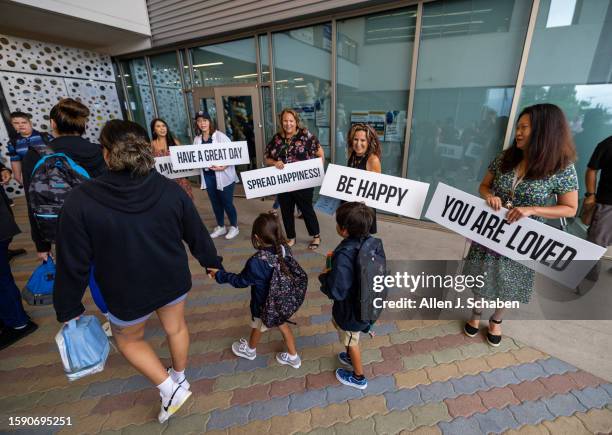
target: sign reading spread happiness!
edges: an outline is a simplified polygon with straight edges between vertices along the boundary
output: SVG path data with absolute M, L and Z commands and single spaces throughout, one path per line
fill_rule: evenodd
M 430 184 L 338 165 L 329 164 L 320 193 L 327 196 L 347 201 L 357 201 L 362 202 L 371 207 L 414 218 L 419 220 Z
M 430 219 L 490 249 L 571 288 L 575 288 L 579 284 L 595 263 L 606 252 L 604 248 L 532 219 L 524 218 L 511 224 L 504 219 L 509 210 L 503 209 L 496 212 L 485 203 L 482 199 L 441 183 L 439 183 L 425 216 Z
M 172 164 L 170 156 L 164 156 L 155 158 L 155 169 L 161 174 L 168 178 L 173 179 L 194 176 L 200 175 L 200 169 L 179 170 L 175 170 Z
M 313 187 L 320 186 L 323 180 L 324 173 L 322 160 L 318 158 L 308 160 L 287 164 L 286 163 L 283 169 L 278 169 L 273 166 L 266 168 L 243 172 L 241 174 L 242 181 L 247 199 L 271 195 Z
M 171 160 L 174 168 L 178 170 L 188 169 L 203 168 L 213 166 L 220 166 L 246 164 L 250 163 L 247 142 L 245 141 L 238 142 L 225 142 L 206 144 L 176 146 L 170 147 Z

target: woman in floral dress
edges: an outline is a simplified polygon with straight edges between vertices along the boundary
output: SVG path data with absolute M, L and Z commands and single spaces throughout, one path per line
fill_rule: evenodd
M 169 148 L 171 146 L 180 145 L 177 139 L 172 134 L 167 124 L 163 119 L 157 118 L 152 120 L 150 125 L 152 138 L 151 145 L 154 157 L 162 157 L 170 155 Z M 190 181 L 186 178 L 178 178 L 173 180 L 182 187 L 189 197 L 194 200 Z
M 578 203 L 578 180 L 574 164 L 576 153 L 568 123 L 560 108 L 551 104 L 538 104 L 524 109 L 519 116 L 516 128 L 515 139 L 511 147 L 504 151 L 491 163 L 479 189 L 479 193 L 493 210 L 508 209 L 505 220 L 512 222 L 528 217 L 540 221 L 575 216 Z M 485 275 L 485 286 L 474 290 L 476 296 L 489 300 L 517 301 L 521 303 L 528 303 L 533 289 L 535 272 L 525 266 L 480 245 L 473 241 L 465 262 L 464 275 Z M 495 311 L 489 320 L 487 339 L 492 346 L 499 346 L 501 339 L 501 324 L 504 308 Z M 470 320 L 465 324 L 464 331 L 470 337 L 477 335 L 481 312 L 475 309 Z M 550 206 L 553 195 L 556 195 L 556 204 Z

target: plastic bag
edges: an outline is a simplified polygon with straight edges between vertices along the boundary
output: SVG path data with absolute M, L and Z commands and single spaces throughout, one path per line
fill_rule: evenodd
M 66 375 L 70 381 L 76 380 L 88 375 L 102 371 L 110 350 L 109 340 L 96 317 L 90 315 L 82 316 L 78 319 L 73 319 L 62 327 L 55 338 L 60 354 Z

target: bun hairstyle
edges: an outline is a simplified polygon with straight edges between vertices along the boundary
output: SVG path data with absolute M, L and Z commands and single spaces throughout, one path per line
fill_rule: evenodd
M 369 124 L 359 123 L 352 126 L 348 133 L 347 144 L 349 156 L 353 155 L 353 140 L 355 135 L 358 131 L 362 131 L 366 133 L 366 138 L 368 146 L 367 154 L 373 154 L 380 158 L 382 151 L 382 147 L 380 141 L 376 132 Z
M 282 126 L 282 120 L 284 115 L 288 113 L 289 114 L 291 114 L 294 118 L 296 122 L 296 127 L 298 131 L 302 129 L 303 129 L 301 119 L 298 113 L 294 109 L 288 108 L 284 108 L 280 113 L 278 116 L 279 123 L 278 126 L 279 126 L 278 133 L 282 135 L 284 134 L 284 132 Z
M 111 120 L 106 123 L 101 132 L 99 140 L 101 144 L 108 152 L 108 159 L 107 164 L 110 171 L 129 171 L 136 176 L 143 176 L 148 174 L 153 167 L 155 161 L 151 150 L 149 138 L 145 129 L 138 124 L 130 121 L 118 120 Z
M 63 98 L 51 109 L 50 118 L 55 122 L 57 131 L 61 134 L 70 135 L 77 134 L 82 136 L 85 132 L 86 126 L 90 112 L 87 106 L 72 98 Z
M 289 275 L 291 274 L 283 258 L 283 250 L 282 246 L 286 244 L 286 240 L 278 218 L 274 213 L 261 213 L 255 220 L 252 227 L 251 240 L 254 248 L 259 250 L 267 246 L 272 246 L 275 252 L 278 256 L 279 261 L 282 272 Z

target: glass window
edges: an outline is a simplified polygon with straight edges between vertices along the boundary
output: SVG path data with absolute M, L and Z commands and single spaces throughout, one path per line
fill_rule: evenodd
M 177 64 L 177 58 L 175 51 L 150 57 L 152 75 L 157 107 L 158 116 L 166 122 L 174 136 L 181 144 L 189 144 L 192 142 L 190 135 L 189 123 L 182 92 L 181 81 Z
M 566 2 L 542 0 L 530 51 L 519 108 L 539 103 L 553 103 L 562 108 L 566 115 L 573 133 L 578 155 L 578 159 L 576 164 L 582 197 L 584 192 L 584 176 L 587 164 L 596 145 L 607 137 L 612 135 L 612 39 L 612 0 L 597 0 Z
M 255 41 L 253 37 L 247 39 L 233 41 L 191 49 L 190 52 L 192 58 L 194 78 L 194 86 L 215 86 L 231 84 L 250 83 L 257 83 Z
M 263 82 L 270 82 L 270 69 L 268 39 L 267 35 L 259 35 L 259 42 L 261 74 L 262 75 L 261 80 Z
M 443 0 L 424 4 L 411 134 L 408 161 L 408 178 L 431 183 L 430 198 L 438 182 L 443 182 L 462 190 L 475 194 L 491 160 L 501 152 L 532 4 L 532 0 L 520 0 L 499 2 L 464 0 Z
M 134 121 L 140 124 L 148 131 L 150 122 L 155 118 L 149 79 L 145 63 L 144 58 L 139 58 L 128 61 L 122 62 L 122 66 L 128 95 L 129 107 L 134 117 Z
M 273 34 L 273 38 L 275 85 L 275 99 L 277 114 L 284 108 L 293 108 L 300 114 L 303 124 L 314 134 L 318 137 L 325 153 L 326 161 L 330 160 L 330 121 L 331 99 L 331 24 L 324 24 Z
M 370 123 L 379 134 L 383 149 L 382 162 L 383 173 L 397 176 L 401 175 L 405 134 L 411 66 L 416 20 L 416 6 L 379 14 L 345 20 L 337 22 L 337 91 L 335 159 L 338 164 L 347 164 L 347 134 L 352 124 L 362 122 Z
M 275 123 L 273 118 L 272 107 L 273 102 L 272 101 L 271 88 L 268 86 L 262 86 L 261 89 L 263 111 L 264 131 L 264 139 L 267 144 L 270 141 L 274 135 L 276 131 Z

